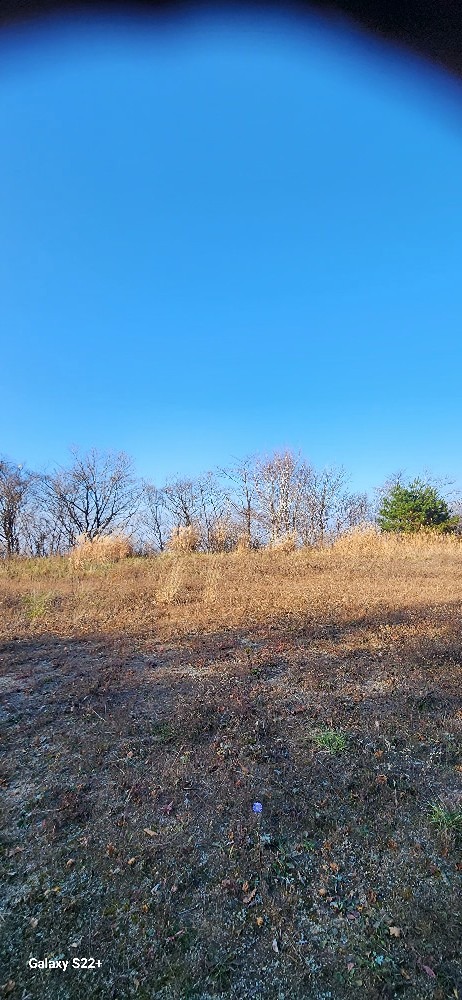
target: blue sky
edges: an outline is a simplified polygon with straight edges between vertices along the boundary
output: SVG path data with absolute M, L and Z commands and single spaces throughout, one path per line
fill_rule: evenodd
M 57 22 L 3 34 L 0 43 L 0 323 L 0 452 L 38 468 L 65 461 L 68 445 L 124 449 L 134 456 L 139 472 L 159 482 L 178 471 L 191 474 L 251 453 L 291 445 L 317 464 L 344 464 L 356 488 L 373 487 L 398 468 L 452 475 L 460 484 L 460 448 L 462 325 L 462 115 L 456 113 L 457 85 L 446 86 L 439 72 L 315 22 L 310 26 L 268 15 L 205 15 L 157 30 L 150 22 L 125 19 Z

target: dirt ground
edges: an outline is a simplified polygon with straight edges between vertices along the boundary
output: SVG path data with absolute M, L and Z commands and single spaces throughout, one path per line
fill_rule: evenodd
M 4 887 L 0 995 L 44 1000 L 228 998 L 272 1000 L 343 1000 L 405 997 L 411 1000 L 462 998 L 460 875 L 462 742 L 460 601 L 409 610 L 371 611 L 348 621 L 288 621 L 285 616 L 251 626 L 162 637 L 153 630 L 64 635 L 33 628 L 6 634 L 0 647 L 3 743 L 1 755 Z M 67 969 L 29 969 L 29 958 L 71 962 Z M 92 958 L 102 964 L 92 969 L 72 969 L 72 958 Z

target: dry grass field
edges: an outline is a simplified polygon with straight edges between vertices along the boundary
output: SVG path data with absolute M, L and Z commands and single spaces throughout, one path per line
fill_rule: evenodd
M 1 995 L 22 1000 L 86 1000 L 104 998 L 311 1000 L 462 998 L 460 885 L 462 822 L 461 664 L 462 542 L 457 538 L 389 538 L 365 532 L 341 539 L 334 546 L 294 552 L 262 551 L 213 555 L 168 553 L 150 558 L 9 560 L 0 564 L 3 842 L 4 888 Z M 94 969 L 30 970 L 28 958 L 67 960 L 92 956 L 102 964 Z

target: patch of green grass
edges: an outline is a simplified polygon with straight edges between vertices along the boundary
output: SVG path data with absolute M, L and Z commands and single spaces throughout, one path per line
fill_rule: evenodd
M 462 809 L 458 808 L 454 809 L 447 807 L 440 803 L 433 803 L 430 808 L 430 818 L 433 824 L 441 831 L 447 833 L 462 833 Z
M 316 842 L 312 839 L 310 839 L 304 836 L 301 842 L 301 848 L 305 851 L 312 851 L 316 850 Z
M 27 617 L 30 622 L 36 621 L 46 614 L 50 607 L 54 596 L 52 592 L 46 593 L 33 591 L 32 593 L 24 597 L 24 604 Z
M 279 844 L 278 848 L 271 865 L 271 872 L 276 881 L 282 882 L 287 887 L 293 885 L 299 880 L 298 871 L 295 861 L 289 849 L 284 844 Z
M 319 749 L 332 754 L 338 754 L 349 749 L 349 738 L 343 731 L 334 729 L 329 727 L 324 727 L 316 730 L 311 733 L 311 738 Z
M 165 744 L 172 742 L 175 738 L 176 734 L 174 726 L 166 722 L 159 722 L 153 726 L 152 738 L 157 743 Z
M 228 990 L 231 984 L 233 973 L 235 969 L 235 955 L 231 952 L 228 954 L 223 954 L 215 959 L 209 959 L 207 963 L 208 967 L 207 970 L 206 983 L 217 989 L 224 990 Z
M 60 579 L 69 575 L 69 561 L 66 556 L 51 556 L 38 558 L 30 557 L 23 557 L 0 560 L 0 577 L 5 577 L 10 580 L 24 580 L 29 578 L 32 582 L 36 579 L 52 578 L 53 580 Z

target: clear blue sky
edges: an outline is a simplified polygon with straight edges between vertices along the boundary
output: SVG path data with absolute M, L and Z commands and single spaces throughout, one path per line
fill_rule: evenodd
M 437 71 L 363 45 L 341 33 L 268 17 L 203 17 L 159 31 L 144 21 L 69 22 L 4 34 L 0 40 L 0 320 L 0 452 L 38 468 L 65 460 L 69 444 L 126 450 L 134 456 L 139 472 L 161 483 L 166 474 L 199 471 L 252 452 L 290 445 L 318 464 L 344 463 L 355 487 L 375 486 L 397 468 L 460 476 L 462 317 L 462 117 L 453 110 L 462 93 L 445 92 Z

